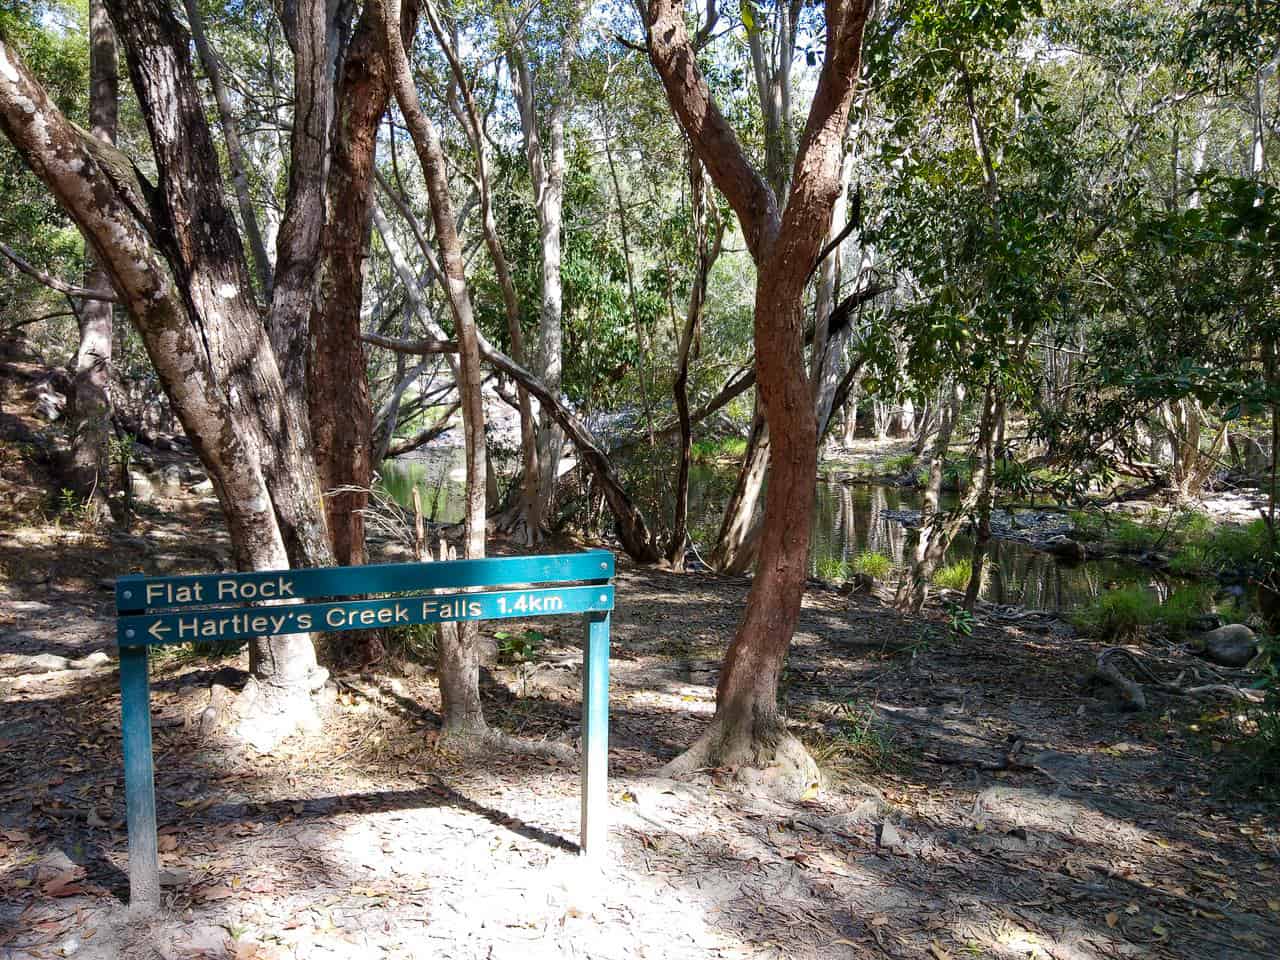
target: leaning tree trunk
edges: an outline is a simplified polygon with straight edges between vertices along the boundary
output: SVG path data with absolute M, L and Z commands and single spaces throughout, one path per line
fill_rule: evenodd
M 74 365 L 71 410 L 72 440 L 70 477 L 72 489 L 93 506 L 93 512 L 100 516 L 110 490 L 110 459 L 111 401 L 108 388 L 112 351 L 113 304 L 103 300 L 85 300 L 78 313 L 79 339 Z M 90 91 L 89 118 L 92 135 L 110 143 L 115 143 L 119 95 L 115 35 L 102 0 L 90 0 Z M 110 283 L 107 271 L 99 266 L 90 252 L 85 277 L 85 287 L 92 290 L 104 289 Z
M 458 337 L 461 396 L 466 450 L 466 508 L 464 528 L 464 558 L 473 559 L 484 557 L 486 525 L 485 510 L 486 458 L 479 344 L 475 319 L 465 275 L 463 253 L 448 188 L 444 155 L 437 132 L 422 110 L 400 32 L 400 0 L 374 0 L 380 12 L 395 93 L 419 157 L 426 182 L 439 251 L 442 281 Z M 484 736 L 487 731 L 479 694 L 479 669 L 478 624 L 470 621 L 442 626 L 439 660 L 444 736 L 466 740 Z
M 502 295 L 512 358 L 517 364 L 526 365 L 519 296 L 498 230 L 492 202 L 492 177 L 490 169 L 488 139 L 483 119 L 474 97 L 471 80 L 459 60 L 454 39 L 443 27 L 432 6 L 427 5 L 426 12 L 433 31 L 449 63 L 453 78 L 462 95 L 462 108 L 458 113 L 476 159 L 482 230 Z M 533 547 L 543 539 L 543 523 L 537 426 L 528 389 L 517 381 L 516 387 L 521 439 L 521 479 L 514 505 L 496 523 L 499 528 L 523 539 L 525 546 Z M 490 498 L 496 504 L 496 494 Z
M 812 759 L 787 729 L 777 703 L 777 684 L 798 618 L 806 575 L 812 509 L 815 498 L 818 430 L 811 385 L 805 370 L 803 296 L 809 273 L 829 229 L 832 208 L 839 190 L 843 140 L 861 61 L 862 34 L 871 5 L 867 0 L 827 0 L 825 56 L 798 153 L 786 208 L 780 212 L 777 197 L 748 161 L 733 131 L 718 110 L 701 75 L 684 23 L 684 6 L 671 0 L 651 0 L 649 7 L 649 54 L 677 118 L 719 189 L 733 206 L 757 269 L 754 325 L 757 382 L 771 441 L 771 466 L 758 573 L 753 581 L 742 620 L 727 653 L 719 679 L 715 718 L 697 742 L 667 767 L 680 775 L 709 766 L 774 766 L 783 787 L 807 786 L 818 774 Z
M 197 230 L 188 251 L 201 253 L 201 273 L 179 258 L 171 261 L 153 233 L 158 218 L 171 218 L 161 196 L 152 210 L 129 162 L 111 146 L 83 133 L 66 121 L 11 48 L 0 42 L 0 128 L 82 231 L 129 312 L 178 417 L 213 482 L 227 522 L 235 562 L 240 569 L 288 568 L 290 559 L 262 444 L 263 422 L 255 416 L 281 410 L 283 390 L 261 322 L 235 310 L 241 290 L 217 274 L 224 269 L 234 278 L 236 260 L 222 260 L 213 231 Z M 260 724 L 246 735 L 263 744 L 301 720 L 293 705 L 324 680 L 308 635 L 293 635 L 255 641 L 251 649 Z M 163 74 L 174 67 L 165 43 L 151 43 L 149 67 Z M 155 19 L 131 24 L 135 40 L 154 36 Z M 202 313 L 199 308 L 216 289 L 225 312 Z M 166 169 L 181 180 L 176 189 L 191 188 L 180 163 Z M 255 397 L 259 405 L 249 409 L 234 400 L 236 393 Z M 187 130 L 189 145 L 198 142 L 199 130 Z M 128 34 L 117 17 L 117 36 Z M 215 168 L 211 190 L 220 191 Z M 309 458 L 298 466 L 305 478 Z

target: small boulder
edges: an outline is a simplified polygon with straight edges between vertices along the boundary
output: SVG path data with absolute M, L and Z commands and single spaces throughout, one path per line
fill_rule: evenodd
M 148 475 L 137 469 L 130 469 L 128 473 L 131 491 L 134 499 L 139 502 L 149 502 L 155 498 L 156 494 L 155 486 Z
M 1060 535 L 1052 538 L 1045 542 L 1043 549 L 1055 557 L 1061 564 L 1076 564 L 1084 562 L 1087 558 L 1087 552 L 1084 546 L 1078 541 Z
M 1196 639 L 1194 644 L 1197 654 L 1217 664 L 1228 667 L 1244 667 L 1257 655 L 1259 648 L 1255 634 L 1250 628 L 1242 624 L 1230 624 L 1201 634 Z

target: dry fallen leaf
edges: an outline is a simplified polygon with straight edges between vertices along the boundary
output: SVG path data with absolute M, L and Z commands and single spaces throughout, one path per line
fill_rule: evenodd
M 952 960 L 951 954 L 947 951 L 936 941 L 931 941 L 929 949 L 931 954 L 936 960 Z
M 1119 919 L 1119 914 L 1113 911 L 1107 914 L 1105 918 L 1106 923 L 1109 928 L 1114 928 L 1117 926 Z
M 64 871 L 42 885 L 41 889 L 44 894 L 51 897 L 62 897 L 76 895 L 83 891 L 76 883 L 83 873 L 83 869 L 78 867 L 74 869 Z
M 177 849 L 178 845 L 178 839 L 175 835 L 169 834 L 165 834 L 158 837 L 158 850 L 161 852 L 171 852 Z
M 205 901 L 217 901 L 231 897 L 235 894 L 230 887 L 224 884 L 211 884 L 199 888 L 193 892 L 194 899 Z

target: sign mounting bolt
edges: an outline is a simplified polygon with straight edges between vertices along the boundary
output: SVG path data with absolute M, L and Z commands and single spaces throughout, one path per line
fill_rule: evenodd
M 132 596 L 132 591 L 128 590 L 123 591 L 123 595 L 126 599 L 130 599 Z
M 126 638 L 133 638 L 135 635 L 135 631 L 131 628 L 126 629 Z

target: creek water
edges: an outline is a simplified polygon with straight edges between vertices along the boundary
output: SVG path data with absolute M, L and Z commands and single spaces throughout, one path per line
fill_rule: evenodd
M 992 539 L 981 596 L 991 602 L 1066 613 L 1087 604 L 1107 590 L 1137 585 L 1164 600 L 1178 584 L 1142 564 L 1117 560 L 1093 560 L 1073 565 L 1060 563 L 1050 554 L 1018 540 Z M 811 571 L 816 577 L 852 563 L 861 552 L 874 552 L 889 557 L 899 569 L 910 559 L 916 532 L 902 522 L 902 515 L 920 509 L 920 492 L 890 485 L 819 480 L 811 540 Z M 458 448 L 432 448 L 411 459 L 388 460 L 381 469 L 381 486 L 395 501 L 406 506 L 411 503 L 413 486 L 418 486 L 424 511 L 440 523 L 460 520 L 463 507 L 463 454 Z M 689 526 L 696 550 L 706 552 L 714 539 L 735 479 L 736 467 L 729 465 L 695 465 L 690 477 Z M 643 508 L 650 523 L 670 517 L 674 472 L 630 464 L 622 469 L 629 490 Z M 962 533 L 950 547 L 945 563 L 968 562 L 973 538 Z M 1022 525 L 1055 522 L 1052 512 L 1036 512 L 1018 517 Z

